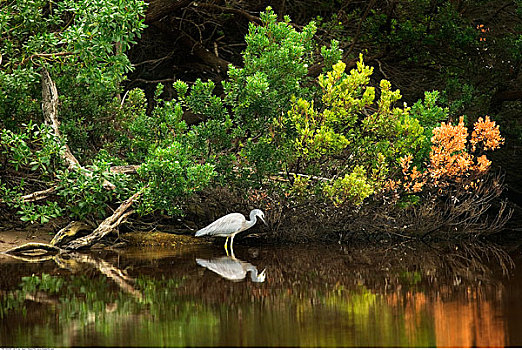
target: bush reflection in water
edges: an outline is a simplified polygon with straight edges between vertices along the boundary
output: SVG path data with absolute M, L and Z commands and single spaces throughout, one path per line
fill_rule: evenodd
M 161 346 L 305 346 L 309 347 L 362 346 L 505 346 L 508 338 L 503 303 L 505 291 L 502 276 L 512 267 L 509 256 L 495 247 L 464 243 L 432 246 L 406 245 L 375 247 L 269 247 L 236 249 L 236 253 L 247 265 L 268 271 L 265 283 L 253 283 L 249 277 L 234 283 L 196 264 L 196 259 L 205 260 L 215 259 L 216 249 L 194 247 L 169 250 L 143 250 L 100 253 L 96 256 L 76 253 L 55 257 L 47 262 L 32 264 L 5 258 L 1 260 L 4 272 L 0 278 L 0 345 L 21 347 L 38 346 Z

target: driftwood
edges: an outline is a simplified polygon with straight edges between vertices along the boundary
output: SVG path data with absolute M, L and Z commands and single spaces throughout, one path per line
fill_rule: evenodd
M 57 232 L 49 244 L 56 246 L 61 246 L 67 237 L 74 237 L 78 232 L 87 230 L 90 231 L 92 230 L 92 227 L 82 222 L 72 221 L 68 225 Z
M 116 229 L 127 217 L 133 213 L 133 211 L 127 211 L 138 197 L 141 195 L 141 191 L 135 194 L 121 204 L 110 217 L 106 219 L 90 234 L 86 236 L 78 238 L 68 243 L 64 247 L 64 249 L 71 250 L 76 250 L 89 247 Z
M 34 192 L 30 194 L 22 196 L 21 199 L 25 202 L 32 202 L 41 200 L 47 198 L 48 196 L 56 191 L 56 186 L 54 186 L 50 188 L 45 190 L 39 191 Z
M 61 248 L 50 244 L 40 243 L 28 243 L 23 245 L 10 249 L 2 253 L 4 254 L 20 258 L 27 261 L 34 261 L 34 259 L 39 259 L 43 258 L 47 260 L 46 256 L 52 256 L 64 252 Z
M 84 248 L 88 248 L 116 229 L 126 218 L 134 212 L 128 210 L 137 198 L 141 195 L 141 190 L 122 203 L 111 216 L 106 219 L 91 233 L 86 236 L 78 238 L 64 244 L 63 240 L 65 237 L 74 235 L 77 231 L 89 229 L 88 225 L 78 222 L 72 222 L 56 234 L 50 244 L 40 243 L 28 243 L 8 250 L 1 253 L 26 261 L 38 262 L 47 260 L 69 250 L 78 250 Z

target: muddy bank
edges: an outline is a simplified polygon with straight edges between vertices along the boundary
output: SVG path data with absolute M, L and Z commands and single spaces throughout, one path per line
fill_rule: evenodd
M 103 249 L 109 247 L 135 247 L 180 248 L 184 246 L 223 246 L 224 238 L 195 237 L 191 234 L 178 234 L 169 232 L 153 231 L 144 231 L 134 231 L 117 234 L 113 233 L 105 239 L 91 247 L 91 249 Z M 0 231 L 0 252 L 5 251 L 29 243 L 50 243 L 53 237 L 60 228 L 49 225 L 34 225 L 23 229 Z M 516 225 L 510 225 L 517 227 L 514 229 L 510 227 L 481 241 L 486 244 L 498 244 L 509 252 L 522 251 L 522 230 Z M 280 241 L 275 237 L 269 238 L 255 228 L 250 232 L 238 236 L 235 241 L 241 246 L 273 245 L 277 246 L 296 245 L 296 243 Z M 415 239 L 405 239 L 397 236 L 383 235 L 378 237 L 376 236 L 363 238 L 355 236 L 348 237 L 345 242 L 352 246 L 361 244 L 366 247 L 376 248 L 379 244 L 386 244 L 399 243 L 403 241 L 415 241 Z M 323 242 L 315 239 L 315 244 L 328 244 L 326 238 Z M 517 223 L 521 222 L 520 217 Z M 259 228 L 263 230 L 264 226 Z
M 126 233 L 119 235 L 119 241 L 124 243 L 127 246 L 167 247 L 172 247 L 192 245 L 205 245 L 212 244 L 212 240 L 203 239 L 199 239 L 186 235 L 182 235 L 160 232 L 152 232 L 140 231 Z M 56 232 L 52 227 L 35 227 L 22 230 L 14 230 L 0 231 L 0 252 L 29 243 L 44 243 L 49 244 Z M 102 242 L 94 246 L 94 248 L 102 248 L 106 245 Z
M 0 251 L 4 251 L 24 244 L 32 242 L 39 243 L 49 243 L 51 240 L 55 232 L 48 228 L 32 228 L 34 229 L 14 230 L 4 231 L 0 232 Z
M 126 233 L 120 236 L 128 245 L 133 246 L 165 247 L 174 247 L 188 245 L 201 245 L 210 244 L 211 242 L 207 240 L 201 239 L 186 235 L 182 235 L 160 232 L 129 232 L 131 233 Z

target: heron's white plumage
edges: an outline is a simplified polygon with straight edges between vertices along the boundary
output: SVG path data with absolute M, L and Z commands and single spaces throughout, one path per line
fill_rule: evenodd
M 196 259 L 196 263 L 216 273 L 229 280 L 235 281 L 239 281 L 244 279 L 249 271 L 251 271 L 251 280 L 254 282 L 264 282 L 265 278 L 265 271 L 258 273 L 257 267 L 250 263 L 239 260 L 233 257 L 225 256 L 227 257 L 223 257 L 212 259 Z
M 247 221 L 243 214 L 237 213 L 232 213 L 227 215 L 226 215 L 215 221 L 204 228 L 197 231 L 195 236 L 203 236 L 203 235 L 228 237 L 232 234 L 240 232 L 250 227 L 245 225 Z
M 250 214 L 250 220 L 246 220 L 245 215 L 238 213 L 232 213 L 224 216 L 218 219 L 204 228 L 197 231 L 195 236 L 205 236 L 203 235 L 226 237 L 232 237 L 236 234 L 245 230 L 255 225 L 258 217 L 260 217 L 264 222 L 264 213 L 258 209 L 253 209 Z

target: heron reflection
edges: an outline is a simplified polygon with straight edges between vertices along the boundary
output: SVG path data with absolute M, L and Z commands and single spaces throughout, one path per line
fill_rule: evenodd
M 247 275 L 249 271 L 252 282 L 263 283 L 266 277 L 265 273 L 266 269 L 265 269 L 259 273 L 257 267 L 250 263 L 239 260 L 232 253 L 232 256 L 225 256 L 217 258 L 207 259 L 203 259 L 197 258 L 196 260 L 197 264 L 206 268 L 220 275 L 226 279 L 233 281 L 242 281 Z

